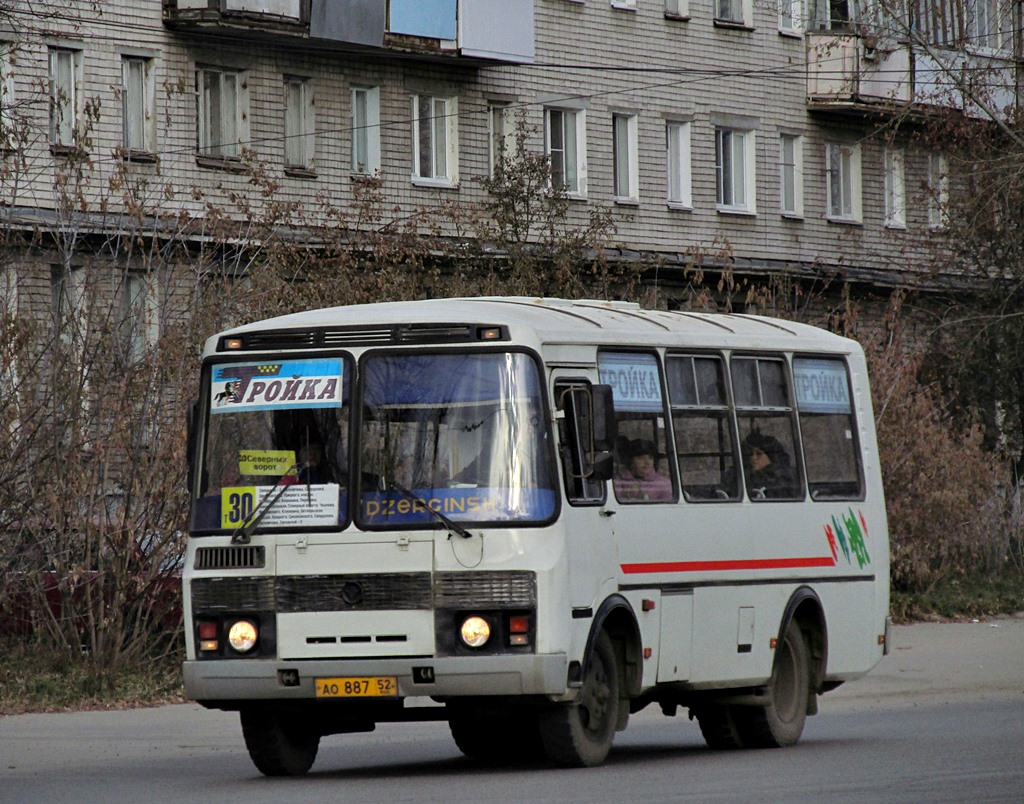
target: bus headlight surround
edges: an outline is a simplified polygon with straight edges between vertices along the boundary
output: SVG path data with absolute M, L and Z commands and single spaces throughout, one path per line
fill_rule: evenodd
M 485 618 L 475 615 L 464 618 L 459 631 L 460 637 L 464 644 L 471 648 L 479 648 L 485 645 L 491 637 L 491 626 Z
M 238 620 L 232 624 L 228 632 L 228 642 L 233 649 L 239 653 L 248 653 L 255 647 L 258 637 L 258 630 L 255 624 L 249 620 Z

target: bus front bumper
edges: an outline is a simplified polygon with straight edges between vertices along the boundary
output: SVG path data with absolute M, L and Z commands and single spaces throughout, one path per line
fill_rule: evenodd
M 397 680 L 398 697 L 499 696 L 535 695 L 562 696 L 567 692 L 568 661 L 565 654 L 544 654 L 540 655 L 348 660 L 195 660 L 183 662 L 184 692 L 193 700 L 214 705 L 219 701 L 311 700 L 316 697 L 315 682 L 317 678 L 393 678 Z

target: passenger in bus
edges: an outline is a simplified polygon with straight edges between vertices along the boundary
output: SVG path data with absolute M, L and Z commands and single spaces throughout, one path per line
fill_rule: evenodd
M 655 465 L 657 450 L 653 442 L 646 439 L 635 439 L 627 444 L 625 457 L 627 462 L 620 470 L 613 482 L 616 495 L 620 501 L 670 501 L 674 498 L 671 480 L 658 473 Z
M 780 442 L 774 437 L 755 430 L 746 437 L 743 444 L 743 451 L 748 493 L 752 499 L 769 499 L 792 498 L 798 496 L 796 476 L 789 454 Z

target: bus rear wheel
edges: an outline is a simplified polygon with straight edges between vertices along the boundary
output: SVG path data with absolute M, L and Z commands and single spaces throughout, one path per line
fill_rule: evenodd
M 551 708 L 541 714 L 540 729 L 544 749 L 548 758 L 559 765 L 574 767 L 591 767 L 601 764 L 609 753 L 617 726 L 619 703 L 619 675 L 613 645 L 606 632 L 602 632 L 598 638 L 584 674 L 579 699 L 574 703 Z
M 312 766 L 318 751 L 320 735 L 301 725 L 297 719 L 284 714 L 253 709 L 243 709 L 240 714 L 243 735 L 249 755 L 257 769 L 267 777 L 304 775 Z
M 736 711 L 744 748 L 771 748 L 795 745 L 801 736 L 806 721 L 810 691 L 810 661 L 807 643 L 799 627 L 795 622 L 791 622 L 778 646 L 770 681 L 771 703 L 764 707 L 745 707 Z

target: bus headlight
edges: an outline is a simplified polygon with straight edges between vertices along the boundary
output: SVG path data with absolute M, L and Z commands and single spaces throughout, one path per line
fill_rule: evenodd
M 489 623 L 483 617 L 477 616 L 470 616 L 464 620 L 460 628 L 460 636 L 465 645 L 472 648 L 479 648 L 486 644 L 490 637 L 491 633 L 491 629 Z
M 254 623 L 248 620 L 239 620 L 232 624 L 228 632 L 228 642 L 235 651 L 241 653 L 246 653 L 252 650 L 255 646 L 257 641 L 258 633 L 257 629 Z

